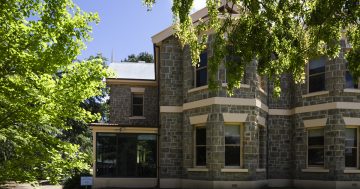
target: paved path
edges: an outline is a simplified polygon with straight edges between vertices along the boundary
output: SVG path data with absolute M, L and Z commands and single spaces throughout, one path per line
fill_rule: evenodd
M 35 187 L 34 187 L 29 184 L 12 184 L 7 188 L 12 189 L 32 189 L 36 188 L 41 189 L 62 189 L 62 185 L 43 185 Z

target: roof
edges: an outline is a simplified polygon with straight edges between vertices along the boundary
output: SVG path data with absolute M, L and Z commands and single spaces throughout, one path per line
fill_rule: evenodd
M 155 68 L 154 63 L 134 62 L 114 62 L 109 64 L 109 68 L 115 73 L 115 77 L 112 78 L 121 79 L 130 79 L 151 80 L 155 80 Z
M 156 44 L 171 36 L 175 33 L 174 26 L 175 25 L 172 25 L 170 26 L 158 33 L 152 36 L 152 41 L 155 45 Z M 202 19 L 208 16 L 208 11 L 207 7 L 205 7 L 201 9 L 190 15 L 192 19 L 193 23 L 195 23 L 200 19 Z M 229 4 L 231 4 L 232 3 L 225 0 L 221 0 L 220 8 L 226 5 L 229 9 Z

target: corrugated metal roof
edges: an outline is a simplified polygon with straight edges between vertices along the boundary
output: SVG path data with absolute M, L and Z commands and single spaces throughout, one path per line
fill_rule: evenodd
M 138 79 L 151 80 L 155 80 L 155 70 L 154 63 L 133 62 L 120 62 L 116 63 L 114 62 L 109 64 L 109 68 L 113 70 L 115 74 L 115 78 L 120 79 Z

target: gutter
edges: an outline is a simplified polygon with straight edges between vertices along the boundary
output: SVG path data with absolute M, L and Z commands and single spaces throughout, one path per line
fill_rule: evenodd
M 160 110 L 160 73 L 159 75 L 160 69 L 160 46 L 157 46 L 155 43 L 154 45 L 154 57 L 155 75 L 155 80 L 157 80 L 157 86 L 158 92 L 157 96 L 158 106 L 158 131 L 157 136 L 158 134 L 157 145 L 157 182 L 155 187 L 156 189 L 160 189 L 160 135 L 161 129 Z M 157 57 L 157 49 L 159 53 Z

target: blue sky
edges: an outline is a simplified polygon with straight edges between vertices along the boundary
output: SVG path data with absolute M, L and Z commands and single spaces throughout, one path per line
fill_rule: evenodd
M 101 52 L 110 62 L 112 51 L 114 52 L 114 60 L 119 61 L 131 54 L 137 54 L 141 52 L 148 52 L 153 54 L 153 45 L 151 41 L 151 37 L 172 24 L 172 14 L 171 12 L 172 0 L 158 0 L 151 11 L 147 11 L 146 7 L 144 7 L 141 0 L 73 0 L 81 9 L 87 12 L 98 12 L 100 19 L 100 23 L 96 25 L 93 25 L 93 32 L 92 34 L 93 40 L 87 43 L 87 49 L 82 51 L 82 54 L 78 57 L 80 60 Z M 197 10 L 204 6 L 205 0 L 195 0 L 193 11 Z

